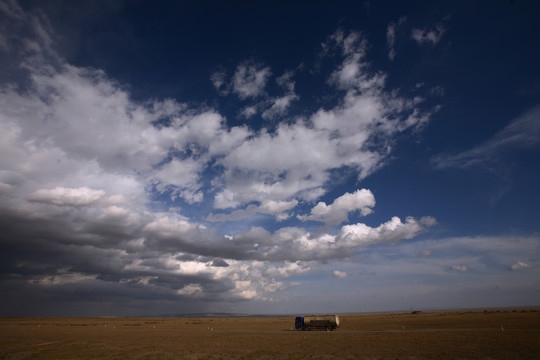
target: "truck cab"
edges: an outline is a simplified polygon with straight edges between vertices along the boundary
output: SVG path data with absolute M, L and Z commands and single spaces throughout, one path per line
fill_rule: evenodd
M 295 320 L 295 329 L 298 330 L 302 329 L 303 331 L 304 323 L 304 318 L 302 317 L 296 317 Z

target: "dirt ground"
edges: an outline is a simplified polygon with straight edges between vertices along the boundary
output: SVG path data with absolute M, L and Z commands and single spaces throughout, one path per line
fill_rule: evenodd
M 228 359 L 514 359 L 540 359 L 540 309 L 504 309 L 500 310 L 450 311 L 436 311 L 412 313 L 393 313 L 340 315 L 341 327 L 333 332 L 320 331 L 304 332 L 293 330 L 295 317 L 176 318 L 0 318 L 0 359 Z

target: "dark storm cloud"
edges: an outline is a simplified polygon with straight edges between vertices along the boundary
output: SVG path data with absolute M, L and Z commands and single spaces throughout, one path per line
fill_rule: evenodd
M 70 293 L 69 298 L 78 294 L 83 298 L 96 298 L 87 295 L 102 292 L 102 297 L 140 296 L 143 287 L 154 296 L 147 294 L 142 297 L 162 296 L 197 297 L 206 301 L 216 299 L 236 289 L 236 284 L 225 276 L 216 277 L 215 268 L 235 272 L 229 261 L 245 261 L 260 260 L 269 262 L 326 260 L 352 256 L 357 249 L 372 242 L 387 241 L 388 234 L 379 238 L 377 228 L 362 227 L 363 234 L 353 234 L 312 236 L 303 228 L 284 228 L 272 234 L 261 228 L 254 228 L 247 232 L 228 238 L 211 229 L 176 218 L 167 216 L 155 217 L 136 216 L 118 208 L 94 206 L 60 206 L 52 204 L 28 203 L 22 211 L 2 207 L 1 261 L 4 287 L 23 286 L 22 290 L 32 286 L 51 297 L 61 293 Z M 424 228 L 419 225 L 403 224 L 399 221 L 390 233 L 400 232 L 398 238 L 412 236 Z M 126 220 L 131 214 L 138 222 Z
M 210 300 L 234 287 L 227 279 L 214 280 L 207 274 L 175 274 L 176 268 L 161 260 L 159 256 L 170 253 L 167 248 L 160 250 L 135 246 L 131 248 L 126 236 L 130 229 L 121 221 L 115 224 L 118 231 L 107 231 L 112 224 L 107 222 L 105 230 L 89 219 L 90 226 L 68 217 L 55 216 L 48 218 L 44 212 L 39 213 L 39 219 L 30 219 L 20 214 L 8 214 L 4 209 L 0 221 L 2 232 L 0 236 L 0 260 L 2 271 L 2 289 L 11 293 L 29 294 L 33 288 L 38 295 L 36 299 L 59 302 L 80 301 L 106 301 L 113 298 L 148 299 L 181 299 L 191 294 L 179 295 L 176 291 L 190 284 L 197 284 L 203 289 L 199 297 Z M 139 266 L 135 268 L 128 268 L 135 261 L 140 261 Z M 4 297 L 3 302 L 12 300 L 14 296 Z
M 228 267 L 229 265 L 225 260 L 221 259 L 216 259 L 212 262 L 212 266 L 219 267 Z

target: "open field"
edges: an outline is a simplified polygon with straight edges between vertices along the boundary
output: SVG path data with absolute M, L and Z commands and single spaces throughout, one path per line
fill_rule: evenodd
M 0 318 L 0 359 L 240 359 L 526 359 L 540 359 L 540 309 L 504 309 L 484 311 L 435 311 L 415 313 L 394 313 L 341 315 L 341 327 L 333 332 L 310 332 L 290 331 L 294 324 L 294 317 L 177 318 Z

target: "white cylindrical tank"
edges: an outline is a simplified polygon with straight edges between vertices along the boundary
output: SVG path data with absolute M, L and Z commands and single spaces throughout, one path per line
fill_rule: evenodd
M 305 316 L 303 322 L 304 328 L 309 329 L 327 329 L 332 330 L 338 328 L 340 323 L 339 316 L 335 315 L 312 315 L 310 316 Z

